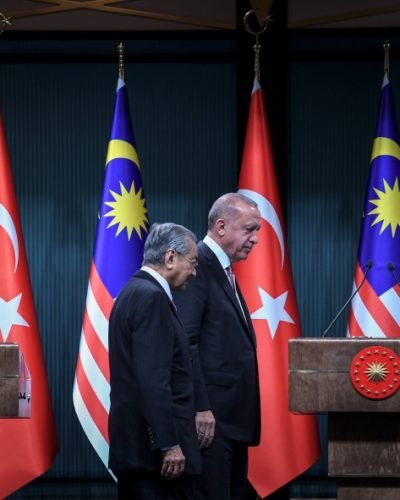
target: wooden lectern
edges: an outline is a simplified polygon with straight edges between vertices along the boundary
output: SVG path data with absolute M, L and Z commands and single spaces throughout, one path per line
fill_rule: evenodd
M 30 418 L 31 385 L 30 374 L 21 354 L 18 345 L 9 343 L 0 344 L 0 418 Z
M 289 341 L 289 410 L 295 413 L 328 413 L 328 475 L 337 477 L 337 500 L 400 500 L 400 389 L 384 399 L 374 400 L 361 395 L 354 387 L 349 372 L 353 359 L 362 349 L 377 346 L 390 349 L 400 356 L 400 339 L 376 339 L 354 338 L 344 339 L 298 338 Z

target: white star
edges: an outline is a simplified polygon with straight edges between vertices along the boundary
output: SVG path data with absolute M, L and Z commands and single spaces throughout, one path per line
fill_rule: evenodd
M 6 342 L 11 330 L 13 325 L 22 326 L 30 326 L 25 320 L 18 312 L 19 305 L 22 297 L 22 293 L 21 293 L 15 297 L 8 302 L 0 297 L 0 332 L 3 338 L 3 342 Z
M 251 319 L 263 319 L 267 321 L 271 334 L 272 338 L 274 338 L 276 332 L 279 324 L 281 321 L 290 323 L 294 323 L 293 320 L 284 308 L 288 293 L 287 291 L 275 298 L 270 295 L 260 287 L 258 287 L 262 303 L 262 307 L 251 314 Z

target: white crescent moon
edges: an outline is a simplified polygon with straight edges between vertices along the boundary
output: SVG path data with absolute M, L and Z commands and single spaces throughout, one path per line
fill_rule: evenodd
M 262 217 L 266 222 L 270 224 L 277 236 L 279 243 L 281 251 L 281 268 L 283 268 L 285 251 L 284 242 L 283 232 L 279 218 L 273 206 L 267 199 L 257 192 L 250 190 L 245 189 L 241 189 L 237 191 L 246 196 L 252 200 L 257 203 L 259 209 Z
M 19 251 L 18 238 L 15 226 L 12 218 L 10 214 L 4 206 L 0 202 L 0 227 L 3 227 L 10 239 L 13 246 L 15 260 L 15 264 L 14 273 L 18 266 L 19 255 Z

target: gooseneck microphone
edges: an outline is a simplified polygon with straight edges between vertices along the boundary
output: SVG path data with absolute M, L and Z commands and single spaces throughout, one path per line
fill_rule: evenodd
M 395 267 L 390 261 L 387 265 L 388 270 L 391 272 L 395 280 L 397 285 L 400 285 L 399 279 L 398 278 L 395 272 Z
M 369 272 L 373 265 L 373 262 L 370 260 L 368 260 L 365 266 L 363 279 L 362 279 L 360 283 L 339 311 L 325 330 L 322 335 L 323 339 L 331 329 L 353 298 L 359 291 L 363 285 Z

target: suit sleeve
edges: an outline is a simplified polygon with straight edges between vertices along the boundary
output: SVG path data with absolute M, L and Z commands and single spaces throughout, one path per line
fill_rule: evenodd
M 139 403 L 148 426 L 153 449 L 164 449 L 178 444 L 178 438 L 172 409 L 173 403 L 170 381 L 172 369 L 174 342 L 174 332 L 171 320 L 171 310 L 164 292 L 145 294 L 129 309 L 136 312 L 129 318 L 129 331 L 132 336 L 132 359 L 134 372 L 139 388 Z
M 207 309 L 208 295 L 208 290 L 206 273 L 209 272 L 204 261 L 199 263 L 196 277 L 190 280 L 186 289 L 181 292 L 177 292 L 174 296 L 174 300 L 177 307 L 178 315 L 184 325 L 186 333 L 188 334 L 192 358 L 194 386 L 195 406 L 197 412 L 211 409 L 202 367 L 199 345 L 200 341 L 202 326 L 202 320 Z

